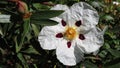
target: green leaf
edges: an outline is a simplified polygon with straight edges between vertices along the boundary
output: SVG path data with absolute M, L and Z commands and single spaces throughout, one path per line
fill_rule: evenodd
M 120 67 L 120 63 L 116 63 L 118 64 L 110 65 L 103 68 L 116 68 Z
M 101 51 L 98 55 L 103 58 L 105 58 L 107 54 L 107 51 L 103 50 L 104 51 Z
M 22 63 L 22 64 L 24 67 L 25 68 L 29 68 L 27 63 L 22 53 L 18 53 L 17 56 Z
M 93 7 L 101 8 L 100 3 L 95 1 L 92 1 L 91 5 L 95 6 Z
M 47 9 L 51 7 L 49 6 L 38 3 L 33 3 L 33 7 L 37 9 L 38 10 L 43 9 Z
M 15 45 L 16 53 L 18 53 L 19 49 L 18 42 L 16 41 L 17 39 L 17 37 L 14 38 Z
M 22 65 L 21 65 L 17 63 L 16 62 L 15 68 L 22 68 Z
M 39 35 L 39 30 L 37 26 L 38 25 L 32 24 L 31 24 L 33 31 L 36 37 L 37 36 Z
M 89 61 L 85 61 L 84 64 L 86 68 L 98 68 L 96 65 Z
M 31 15 L 31 20 L 38 20 L 43 19 L 47 19 L 58 16 L 59 15 L 64 12 L 61 10 L 42 10 L 40 11 L 33 12 L 32 17 Z
M 119 25 L 115 26 L 111 29 L 109 30 L 112 31 L 114 33 L 119 33 L 120 31 L 120 25 L 118 24 Z
M 32 37 L 33 39 L 33 35 L 31 33 L 33 31 L 29 31 L 30 33 L 27 33 L 26 38 L 25 36 L 26 41 L 24 42 L 29 42 Z
M 23 30 L 24 28 L 23 35 L 24 37 L 28 32 L 30 28 L 30 20 L 25 20 L 24 24 L 23 25 Z
M 31 45 L 29 48 L 23 51 L 20 52 L 22 52 L 30 54 L 41 54 L 35 50 Z
M 33 6 L 34 7 L 37 9 L 40 9 L 41 7 L 40 3 L 34 3 Z
M 18 53 L 20 51 L 25 40 L 25 38 L 29 31 L 30 27 L 30 21 L 29 20 L 25 20 L 24 24 L 23 25 L 23 33 L 22 33 L 19 45 Z
M 49 26 L 59 24 L 57 22 L 52 20 L 46 19 L 41 19 L 39 20 L 31 20 L 32 23 L 39 25 Z
M 116 58 L 118 59 L 114 59 L 109 62 L 106 63 L 103 68 L 119 68 L 120 66 L 120 58 Z
M 106 41 L 104 46 L 102 46 L 106 49 L 109 49 L 110 47 L 110 46 Z
M 8 2 L 3 0 L 4 1 L 0 1 L 0 8 L 3 4 L 4 6 L 8 4 Z
M 118 57 L 120 57 L 120 51 L 112 49 L 108 49 L 108 50 L 111 54 L 117 58 Z
M 8 25 L 10 28 L 9 24 L 5 24 L 2 28 L 3 28 L 3 35 L 6 35 L 8 31 Z
M 118 12 L 120 12 L 120 7 L 117 7 Z
M 36 64 L 33 64 L 34 68 L 38 68 Z
M 2 55 L 5 54 L 5 50 L 0 47 L 0 52 Z
M 17 56 L 22 63 L 25 64 L 26 62 L 22 54 L 23 53 L 18 53 Z
M 114 18 L 113 17 L 109 15 L 105 15 L 104 18 L 107 22 L 108 21 L 114 20 Z
M 3 35 L 3 33 L 1 25 L 0 26 L 0 35 Z

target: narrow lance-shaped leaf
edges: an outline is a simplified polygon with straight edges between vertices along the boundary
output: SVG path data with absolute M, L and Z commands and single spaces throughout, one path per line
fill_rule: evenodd
M 23 33 L 22 33 L 20 42 L 18 51 L 20 51 L 22 47 L 24 40 L 29 30 L 30 26 L 30 20 L 26 20 L 23 25 Z
M 113 17 L 109 15 L 105 15 L 104 18 L 105 20 L 110 21 L 115 19 Z
M 39 3 L 34 3 L 33 6 L 34 7 L 37 9 L 40 9 L 41 8 L 41 4 Z
M 33 64 L 34 68 L 38 68 L 36 64 Z
M 96 65 L 89 61 L 85 61 L 84 64 L 86 68 L 98 68 Z
M 23 53 L 18 53 L 17 56 L 22 63 L 26 63 L 26 62 L 22 54 Z
M 47 9 L 51 7 L 49 6 L 38 3 L 33 3 L 33 6 L 36 10 Z
M 108 50 L 113 56 L 118 57 L 120 58 L 120 51 L 112 49 L 108 49 Z
M 59 15 L 64 12 L 61 10 L 43 10 L 34 12 L 33 13 L 31 17 L 31 20 L 33 20 L 36 19 L 34 20 L 46 19 L 58 16 Z
M 31 17 L 31 22 L 36 24 L 48 26 L 49 25 L 56 25 L 58 23 L 56 22 L 48 19 L 54 17 L 55 17 L 59 15 L 64 11 L 60 10 L 45 10 L 43 11 L 39 11 L 33 12 L 32 16 Z
M 59 24 L 57 22 L 49 19 L 42 19 L 38 20 L 31 20 L 32 23 L 39 25 L 49 26 Z
M 5 0 L 1 0 L 3 1 L 0 1 L 0 8 L 5 8 L 8 4 L 9 3 Z
M 15 68 L 23 68 L 21 67 L 23 66 L 18 63 L 16 63 Z
M 38 37 L 39 31 L 39 30 L 37 26 L 38 25 L 32 24 L 31 24 L 33 31 L 36 37 L 37 35 Z
M 105 63 L 103 68 L 119 68 L 120 64 L 120 60 L 119 62 L 120 58 L 118 58 L 111 60 L 111 61 L 106 63 L 106 65 Z
M 25 59 L 26 58 L 24 58 L 22 53 L 18 53 L 17 56 L 24 66 L 24 68 L 29 68 Z
M 22 52 L 30 54 L 39 54 L 39 52 L 37 52 L 31 45 L 29 48 L 23 51 Z
M 17 37 L 14 38 L 15 45 L 16 53 L 19 51 L 18 42 L 16 41 L 17 39 Z
M 1 25 L 0 26 L 0 35 L 3 35 L 3 33 Z

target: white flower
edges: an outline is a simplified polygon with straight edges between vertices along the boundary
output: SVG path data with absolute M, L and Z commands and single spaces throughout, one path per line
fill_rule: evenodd
M 90 53 L 95 52 L 102 46 L 104 41 L 103 36 L 103 34 L 99 28 L 95 26 L 98 24 L 99 17 L 97 11 L 92 7 L 86 3 L 82 2 L 74 4 L 73 4 L 70 8 L 65 5 L 61 5 L 59 4 L 50 9 L 53 10 L 64 10 L 66 11 L 59 16 L 54 18 L 51 18 L 51 20 L 57 21 L 59 24 L 52 26 L 47 26 L 43 27 L 43 28 L 40 33 L 38 37 L 38 39 L 40 43 L 42 48 L 48 50 L 56 49 L 56 53 L 57 57 L 58 60 L 65 65 L 72 66 L 81 61 L 84 59 L 84 53 Z

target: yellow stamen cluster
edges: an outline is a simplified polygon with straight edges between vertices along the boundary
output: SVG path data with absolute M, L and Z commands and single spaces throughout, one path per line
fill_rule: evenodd
M 71 27 L 68 27 L 64 34 L 65 38 L 69 40 L 73 40 L 76 36 L 77 33 L 75 29 Z

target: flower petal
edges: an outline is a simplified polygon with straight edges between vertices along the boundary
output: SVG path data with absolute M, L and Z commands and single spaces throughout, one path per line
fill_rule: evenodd
M 57 4 L 56 6 L 55 4 L 55 6 L 50 9 L 52 10 L 68 10 L 70 8 L 66 5 Z
M 56 22 L 59 22 L 59 24 L 54 26 L 47 26 L 43 27 L 40 33 L 39 32 L 38 40 L 40 43 L 42 48 L 45 49 L 52 50 L 50 49 L 55 49 L 58 44 L 58 40 L 61 38 L 56 38 L 56 34 L 60 33 L 64 31 L 64 28 L 61 24 L 61 20 L 57 20 L 57 18 L 52 18 L 53 21 L 54 19 L 58 21 Z
M 98 24 L 99 17 L 97 12 L 93 7 L 88 4 L 84 2 L 78 2 L 80 3 L 73 4 L 70 9 L 70 10 L 72 14 L 72 16 L 71 14 L 72 18 L 74 18 L 76 20 L 80 20 L 82 16 L 83 23 L 85 21 L 87 21 L 87 23 L 94 24 L 94 25 Z
M 85 35 L 85 39 L 84 40 L 76 39 L 77 44 L 80 49 L 82 49 L 82 51 L 86 52 L 84 53 L 89 53 L 97 51 L 103 44 L 104 43 L 103 34 L 101 34 L 101 30 L 99 28 L 95 28 L 93 29 L 87 33 L 85 34 L 83 35 Z
M 79 29 L 81 32 L 89 31 L 92 27 L 93 29 L 95 25 L 98 24 L 99 16 L 97 12 L 93 7 L 88 4 L 84 2 L 78 2 L 80 3 L 73 4 L 70 9 L 71 15 L 71 19 L 75 19 L 73 20 L 77 21 L 81 20 L 82 24 Z
M 59 40 L 59 44 L 56 50 L 56 54 L 59 61 L 65 65 L 69 66 L 73 66 L 77 64 L 75 63 L 81 62 L 79 61 L 83 60 L 83 54 L 79 48 L 77 48 L 74 42 L 71 42 L 71 46 L 72 47 L 68 48 L 67 43 L 68 41 L 64 39 L 63 38 L 60 42 Z
M 59 4 L 57 5 L 56 5 L 50 9 L 53 10 L 64 10 L 64 12 L 59 16 L 58 17 L 62 19 L 67 23 L 69 23 L 71 18 L 70 19 L 71 12 L 70 14 L 69 7 L 67 5 L 63 5 Z
M 97 12 L 93 7 L 88 4 L 84 2 L 78 2 L 80 3 L 73 4 L 70 9 L 65 5 L 60 5 L 60 4 L 55 6 L 52 8 L 50 9 L 53 10 L 64 10 L 66 11 L 59 16 L 61 18 L 69 24 L 69 26 L 74 25 L 76 21 L 82 20 L 80 21 L 83 22 L 82 27 L 79 29 L 83 29 L 81 30 L 84 31 L 88 30 L 92 28 L 94 28 L 95 25 L 98 24 L 99 17 Z

